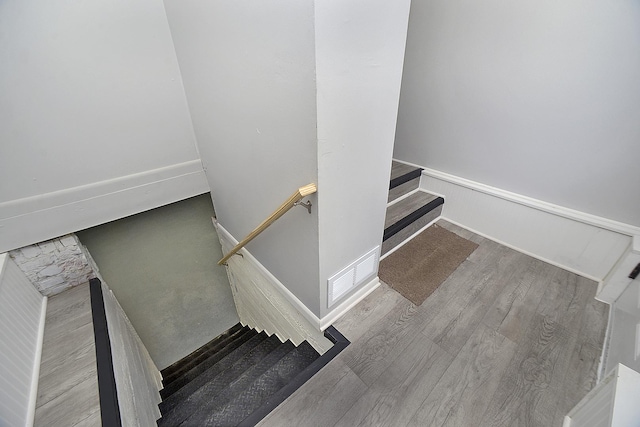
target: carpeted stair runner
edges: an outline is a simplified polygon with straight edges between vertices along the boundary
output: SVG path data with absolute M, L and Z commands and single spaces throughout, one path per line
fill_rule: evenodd
M 162 371 L 164 388 L 161 392 L 163 400 L 159 406 L 162 416 L 158 421 L 158 426 L 224 426 L 253 425 L 287 397 L 345 347 L 349 342 L 331 327 L 337 338 L 324 334 L 334 342 L 334 347 L 322 356 L 306 341 L 296 347 L 289 341 L 282 343 L 275 335 L 269 336 L 238 324 L 188 356 Z

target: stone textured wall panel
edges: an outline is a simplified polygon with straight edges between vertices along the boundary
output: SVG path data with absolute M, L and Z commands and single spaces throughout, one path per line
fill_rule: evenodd
M 90 257 L 78 239 L 73 233 L 62 237 L 10 251 L 9 255 L 16 263 L 40 293 L 46 296 L 51 296 L 96 277 L 96 272 L 89 261 Z

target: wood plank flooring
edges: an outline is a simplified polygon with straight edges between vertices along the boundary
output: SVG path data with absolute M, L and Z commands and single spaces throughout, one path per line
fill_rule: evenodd
M 70 289 L 48 299 L 38 391 L 38 395 L 36 403 L 35 426 L 93 426 L 100 425 L 100 413 L 94 335 L 88 282 Z
M 527 256 L 444 221 L 438 221 L 439 225 L 479 244 L 478 249 L 418 308 L 383 284 L 334 325 L 353 343 L 349 347 L 261 422 L 259 426 L 501 426 L 561 426 L 564 415 L 594 386 L 608 315 L 608 306 L 595 300 L 596 283 Z

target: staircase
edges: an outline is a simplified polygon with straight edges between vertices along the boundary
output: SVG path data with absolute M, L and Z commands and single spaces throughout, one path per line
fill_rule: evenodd
M 402 244 L 417 232 L 440 216 L 444 199 L 438 196 L 429 193 L 419 188 L 422 169 L 393 160 L 392 165 L 388 201 L 381 254 L 383 256 Z
M 237 324 L 207 344 L 162 371 L 164 388 L 161 392 L 162 401 L 159 406 L 162 416 L 158 421 L 158 426 L 225 426 L 254 425 L 341 351 L 349 343 L 331 326 L 325 334 L 335 345 L 322 356 L 305 340 L 297 347 L 289 341 L 282 343 L 275 335 L 271 336 Z

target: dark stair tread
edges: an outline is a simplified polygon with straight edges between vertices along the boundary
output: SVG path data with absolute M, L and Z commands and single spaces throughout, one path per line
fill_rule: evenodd
M 244 327 L 221 340 L 215 345 L 203 351 L 181 364 L 179 368 L 175 369 L 171 373 L 166 375 L 163 372 L 163 378 L 162 382 L 165 387 L 198 364 L 207 358 L 223 349 L 229 344 L 242 337 L 248 338 L 256 334 L 256 332 L 247 327 Z
M 285 356 L 293 351 L 295 347 L 289 340 L 277 347 L 264 358 L 257 363 L 245 370 L 245 372 L 222 389 L 218 389 L 217 385 L 213 384 L 205 384 L 175 407 L 170 411 L 163 415 L 158 422 L 158 426 L 162 427 L 167 426 L 176 426 L 195 413 L 200 410 L 210 411 L 223 406 L 235 395 L 241 393 L 243 389 L 252 383 L 276 364 Z
M 434 198 L 425 204 L 418 207 L 414 207 L 394 223 L 385 228 L 383 235 L 383 242 L 399 232 L 406 227 L 410 225 L 417 220 L 435 209 L 444 203 L 443 197 L 433 196 Z M 425 193 L 420 191 L 415 194 Z
M 393 161 L 392 164 L 389 189 L 392 189 L 402 184 L 418 177 L 421 175 L 423 169 L 395 161 Z
M 239 359 L 249 352 L 267 338 L 266 332 L 258 333 L 255 330 L 252 336 L 243 335 L 227 345 L 221 350 L 213 354 L 176 379 L 161 391 L 161 396 L 164 400 L 178 391 L 210 368 L 217 364 L 222 364 L 221 368 L 225 369 L 233 364 L 234 361 Z
M 229 329 L 183 358 L 175 362 L 161 371 L 163 378 L 166 378 L 170 376 L 194 359 L 213 348 L 219 346 L 221 342 L 222 342 L 243 328 L 240 322 Z M 244 327 L 247 331 L 250 328 Z
M 305 341 L 286 355 L 263 374 L 256 379 L 247 387 L 243 387 L 241 392 L 232 397 L 224 406 L 212 411 L 210 407 L 202 407 L 183 422 L 181 426 L 230 425 L 237 425 L 259 407 L 272 395 L 282 388 L 320 356 L 309 343 Z
M 207 385 L 208 390 L 222 389 L 232 382 L 282 344 L 274 334 L 261 342 L 242 357 L 238 358 L 238 355 L 234 352 L 230 353 L 224 358 L 167 398 L 161 402 L 159 406 L 162 414 L 166 414 L 203 386 Z
M 427 192 L 419 190 L 403 199 L 398 201 L 387 207 L 385 219 L 385 230 L 406 216 L 439 197 Z

